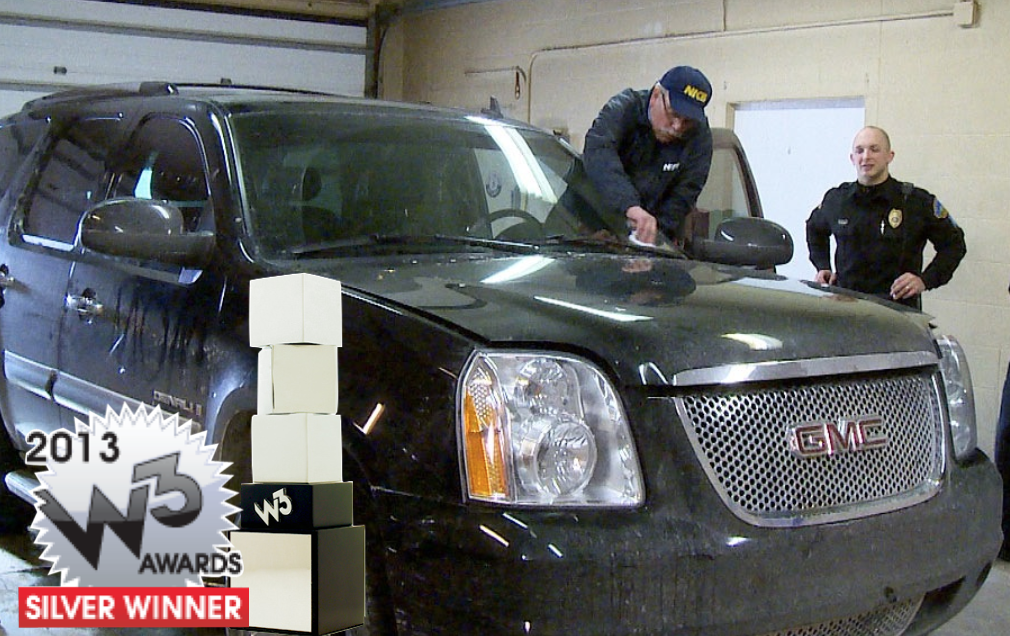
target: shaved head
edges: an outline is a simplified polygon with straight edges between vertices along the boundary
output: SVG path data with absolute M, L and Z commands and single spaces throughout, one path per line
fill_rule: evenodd
M 883 145 L 883 149 L 890 152 L 891 146 L 891 142 L 888 133 L 882 128 L 875 126 L 866 126 L 857 133 L 857 140 L 861 134 L 868 132 L 875 132 L 881 137 L 884 143 Z
M 870 186 L 885 182 L 889 177 L 889 165 L 894 156 L 887 133 L 881 128 L 874 126 L 867 126 L 860 130 L 855 137 L 850 155 L 850 159 L 857 172 L 857 181 L 863 185 Z

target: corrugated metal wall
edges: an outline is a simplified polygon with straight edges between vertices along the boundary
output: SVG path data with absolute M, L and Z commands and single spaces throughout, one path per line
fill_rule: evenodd
M 366 27 L 236 15 L 190 10 L 170 9 L 83 0 L 0 0 L 0 113 L 16 111 L 24 101 L 68 86 L 148 80 L 160 80 L 216 83 L 226 79 L 234 83 L 292 87 L 361 96 L 364 92 L 366 57 Z

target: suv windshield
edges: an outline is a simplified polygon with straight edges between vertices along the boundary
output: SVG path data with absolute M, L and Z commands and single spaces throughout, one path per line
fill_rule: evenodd
M 356 110 L 301 104 L 289 109 L 240 113 L 232 118 L 242 182 L 253 234 L 267 256 L 311 253 L 315 250 L 367 244 L 392 244 L 382 238 L 438 237 L 471 238 L 481 241 L 535 242 L 547 239 L 589 238 L 614 239 L 627 235 L 622 215 L 604 213 L 584 173 L 580 158 L 559 140 L 548 134 L 477 116 L 451 119 L 428 117 L 415 111 Z

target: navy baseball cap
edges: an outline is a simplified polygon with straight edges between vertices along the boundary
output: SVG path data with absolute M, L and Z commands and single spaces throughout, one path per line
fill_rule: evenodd
M 700 70 L 689 66 L 677 66 L 666 72 L 658 83 L 668 91 L 670 103 L 673 110 L 684 117 L 700 121 L 706 121 L 704 109 L 711 99 L 712 89 L 710 82 Z

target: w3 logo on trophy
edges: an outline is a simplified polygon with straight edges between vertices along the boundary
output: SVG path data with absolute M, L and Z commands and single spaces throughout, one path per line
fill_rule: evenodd
M 285 487 L 273 492 L 273 499 L 264 499 L 262 505 L 258 503 L 253 504 L 255 511 L 265 525 L 269 525 L 272 518 L 275 522 L 280 520 L 280 515 L 287 515 L 291 514 L 293 508 L 291 498 L 287 495 Z

